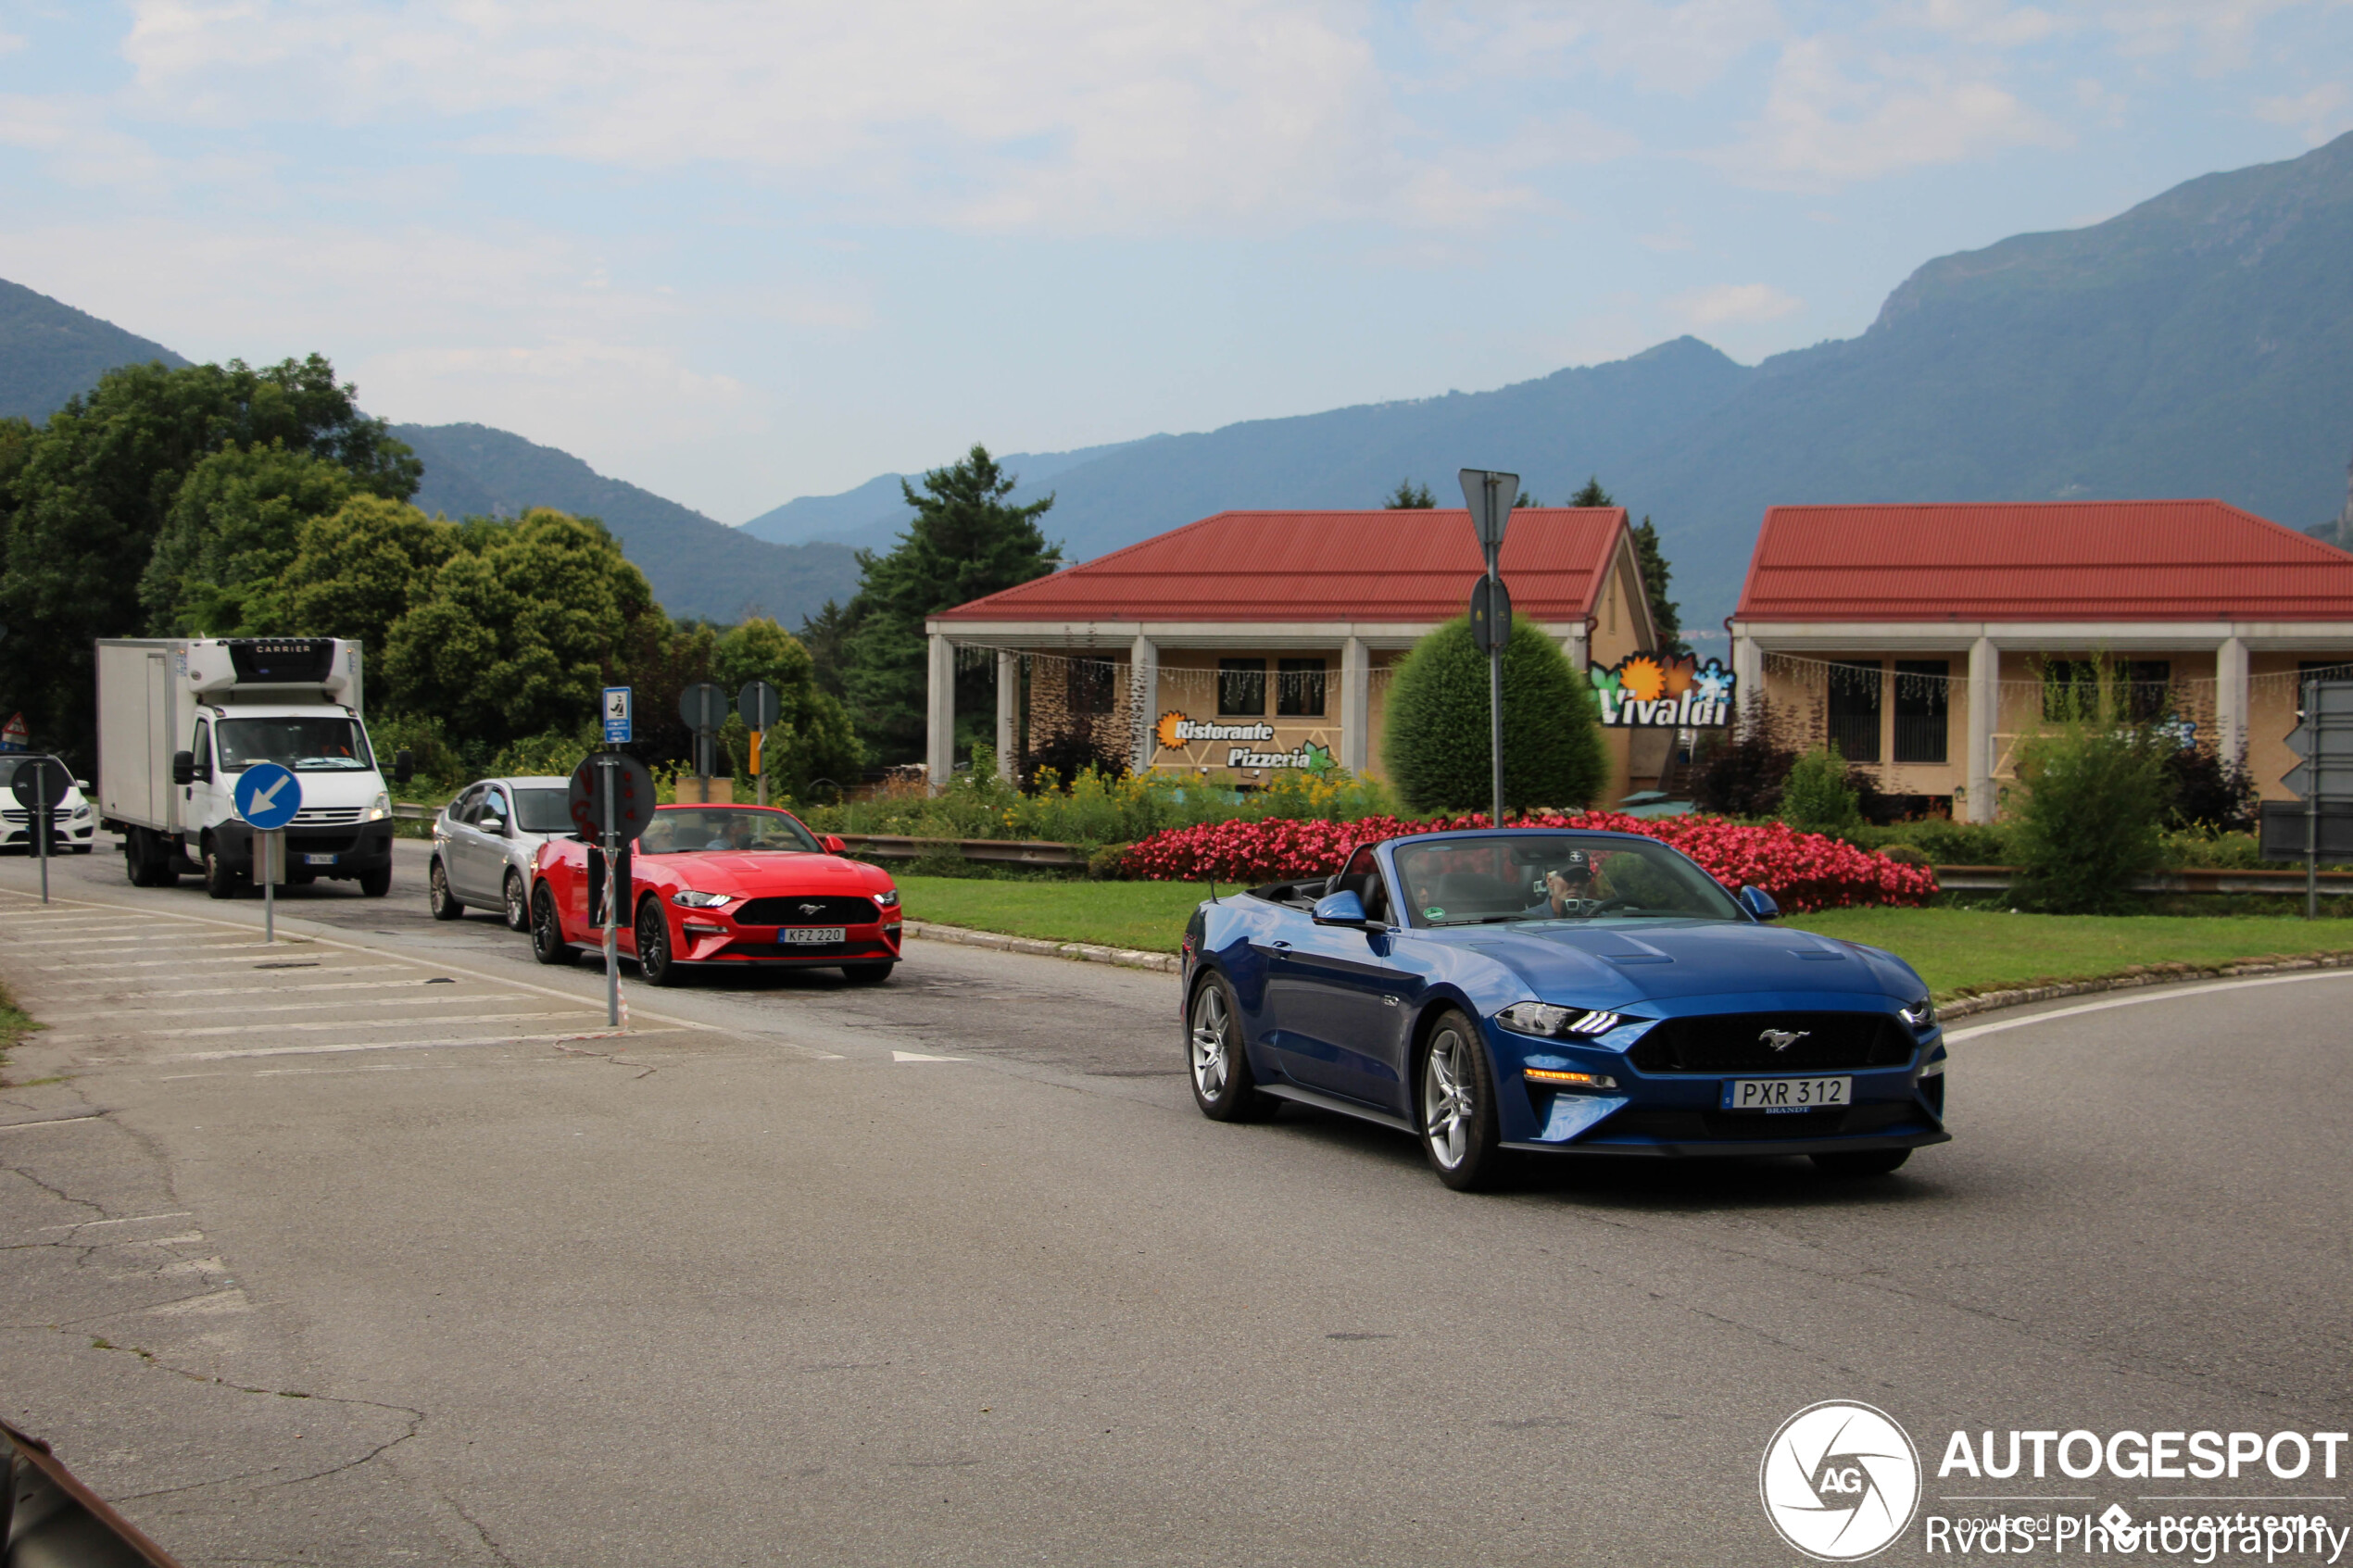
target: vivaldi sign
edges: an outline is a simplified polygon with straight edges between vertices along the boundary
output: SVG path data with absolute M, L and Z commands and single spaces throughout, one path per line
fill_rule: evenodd
M 1219 722 L 1193 720 L 1174 709 L 1162 715 L 1155 727 L 1155 740 L 1163 749 L 1182 749 L 1198 742 L 1228 743 L 1223 766 L 1239 769 L 1300 769 L 1321 773 L 1334 765 L 1329 746 L 1308 741 L 1290 750 L 1261 750 L 1258 746 L 1277 742 L 1275 727 L 1263 721 Z
M 1589 666 L 1589 678 L 1598 704 L 1601 723 L 1610 727 L 1713 728 L 1729 725 L 1736 677 L 1713 657 L 1703 665 L 1692 655 L 1675 657 L 1639 651 L 1621 659 L 1616 667 Z

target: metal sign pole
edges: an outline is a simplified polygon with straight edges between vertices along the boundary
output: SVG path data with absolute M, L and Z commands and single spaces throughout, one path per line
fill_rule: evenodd
M 2307 877 L 2305 919 L 2317 919 L 2317 873 L 2319 856 L 2319 820 L 2322 781 L 2330 753 L 2323 738 L 2327 725 L 2317 684 L 2306 684 L 2306 721 L 2310 727 L 2315 741 L 2311 750 L 2311 778 L 2306 792 L 2306 864 Z
M 260 851 L 259 860 L 265 894 L 265 944 L 274 944 L 274 888 L 277 883 L 274 873 L 276 833 L 266 831 L 256 833 L 257 846 Z
M 46 788 L 48 771 L 45 759 L 35 763 L 35 840 L 40 861 L 42 901 L 45 906 L 50 901 L 49 884 L 48 847 L 51 824 Z
M 608 758 L 599 761 L 604 823 L 605 899 L 603 939 L 608 997 L 608 1027 L 619 1027 L 616 910 L 617 907 L 617 764 Z
M 1501 678 L 1503 657 L 1503 640 L 1491 635 L 1491 728 L 1493 826 L 1500 828 L 1504 822 L 1504 736 Z M 1491 546 L 1488 551 L 1491 604 L 1494 602 L 1495 584 L 1500 583 L 1499 549 Z

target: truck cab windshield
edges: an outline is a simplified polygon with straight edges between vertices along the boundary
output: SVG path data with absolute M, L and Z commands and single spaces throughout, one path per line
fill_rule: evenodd
M 268 718 L 224 718 L 217 723 L 217 742 L 220 768 L 236 772 L 254 763 L 270 760 L 300 771 L 370 771 L 374 765 L 363 729 L 356 721 L 337 714 Z

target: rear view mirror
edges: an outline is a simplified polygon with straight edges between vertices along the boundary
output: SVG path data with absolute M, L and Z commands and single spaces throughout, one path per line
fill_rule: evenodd
M 1777 920 L 1780 913 L 1777 901 L 1760 888 L 1750 885 L 1742 887 L 1738 899 L 1743 908 L 1760 922 Z
M 413 778 L 414 772 L 413 754 L 407 747 L 396 750 L 394 764 L 394 779 L 396 784 L 407 784 Z
M 176 785 L 189 785 L 195 780 L 194 752 L 182 750 L 173 753 L 171 767 L 172 783 Z

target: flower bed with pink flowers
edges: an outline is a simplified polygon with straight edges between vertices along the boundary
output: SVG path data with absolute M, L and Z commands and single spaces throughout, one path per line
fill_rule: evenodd
M 1641 820 L 1603 810 L 1572 815 L 1544 814 L 1508 819 L 1506 825 L 1627 832 L 1659 839 L 1690 856 L 1729 889 L 1757 885 L 1791 913 L 1858 906 L 1915 906 L 1927 903 L 1939 889 L 1926 867 L 1904 864 L 1830 836 L 1798 832 L 1782 823 L 1743 824 L 1705 815 Z M 1214 823 L 1161 832 L 1134 845 L 1121 860 L 1122 874 L 1137 879 L 1271 883 L 1330 874 L 1357 845 L 1417 833 L 1487 826 L 1484 813 L 1419 822 L 1381 816 L 1343 822 L 1313 820 L 1271 820 Z

